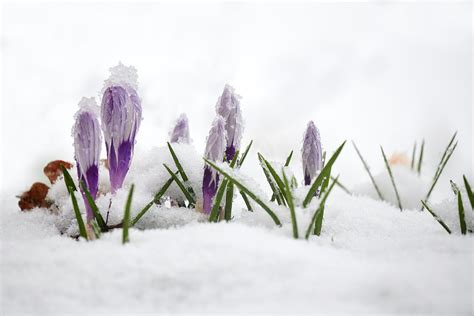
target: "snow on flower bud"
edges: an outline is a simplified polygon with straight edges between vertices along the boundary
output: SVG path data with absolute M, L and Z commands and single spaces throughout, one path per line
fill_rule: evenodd
M 317 172 L 322 169 L 322 150 L 320 136 L 319 131 L 312 120 L 307 124 L 307 128 L 304 135 L 302 153 L 302 157 L 304 177 L 304 181 L 305 185 L 310 185 Z
M 224 118 L 219 114 L 213 122 L 211 129 L 207 138 L 205 151 L 204 155 L 206 159 L 217 162 L 223 161 L 222 160 L 225 148 L 225 139 L 226 135 Z M 216 171 L 207 165 L 205 165 L 202 189 L 203 195 L 203 209 L 206 214 L 210 213 L 212 205 L 212 200 L 216 193 L 219 181 L 219 176 Z
M 113 193 L 122 186 L 124 180 L 130 166 L 133 155 L 136 134 L 139 128 L 142 117 L 141 101 L 137 93 L 137 76 L 135 67 L 127 67 L 121 64 L 110 69 L 111 75 L 109 79 L 105 81 L 101 109 L 102 131 L 103 129 L 106 147 L 109 170 L 111 189 Z
M 172 131 L 170 133 L 170 142 L 173 143 L 182 143 L 189 144 L 190 142 L 189 129 L 188 120 L 186 114 L 182 113 L 176 122 L 174 127 Z
M 83 182 L 93 199 L 96 198 L 98 190 L 98 168 L 102 142 L 100 126 L 98 120 L 98 107 L 94 98 L 84 98 L 79 102 L 80 109 L 75 115 L 75 124 L 73 128 L 74 147 L 78 173 L 79 182 Z M 84 194 L 81 189 L 86 207 L 86 214 L 88 223 L 93 219 L 93 214 L 90 206 Z
M 232 161 L 236 151 L 240 148 L 240 144 L 243 132 L 243 122 L 240 107 L 240 96 L 235 93 L 235 89 L 231 85 L 226 85 L 222 94 L 219 98 L 216 107 L 217 114 L 223 117 L 225 121 L 226 137 L 226 161 Z

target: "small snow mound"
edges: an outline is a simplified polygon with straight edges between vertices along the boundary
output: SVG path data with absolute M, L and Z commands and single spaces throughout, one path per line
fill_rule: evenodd
M 125 66 L 120 61 L 117 66 L 109 68 L 111 74 L 109 78 L 104 82 L 104 87 L 102 91 L 102 94 L 108 87 L 118 85 L 133 88 L 136 92 L 138 89 L 138 78 L 137 69 L 133 66 Z

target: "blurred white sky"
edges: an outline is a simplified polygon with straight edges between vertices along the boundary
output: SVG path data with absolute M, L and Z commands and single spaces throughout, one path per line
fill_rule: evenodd
M 472 132 L 472 3 L 323 3 L 246 4 L 226 3 L 182 4 L 7 4 L 3 6 L 1 50 L 2 55 L 1 144 L 2 186 L 19 191 L 25 189 L 35 180 L 43 180 L 42 167 L 52 159 L 72 160 L 73 151 L 71 133 L 73 115 L 82 96 L 97 96 L 110 67 L 121 61 L 138 69 L 144 117 L 138 137 L 137 150 L 145 150 L 152 146 L 165 144 L 172 122 L 184 111 L 190 119 L 191 135 L 198 150 L 202 150 L 218 97 L 227 82 L 243 97 L 242 104 L 246 127 L 243 144 L 254 138 L 255 148 L 273 160 L 283 160 L 292 148 L 299 153 L 302 135 L 308 120 L 312 119 L 320 129 L 324 147 L 332 152 L 344 139 L 355 140 L 375 172 L 383 167 L 379 147 L 380 143 L 390 153 L 396 151 L 410 153 L 415 140 L 426 139 L 426 170 L 429 177 L 434 173 L 433 169 L 453 132 L 459 130 L 459 144 L 440 189 L 449 189 L 448 178 L 458 179 L 463 172 L 472 176 L 473 139 Z M 342 180 L 349 184 L 366 181 L 366 174 L 349 143 L 337 165 Z

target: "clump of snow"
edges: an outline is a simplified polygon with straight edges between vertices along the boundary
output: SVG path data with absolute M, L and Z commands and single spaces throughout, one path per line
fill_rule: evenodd
M 117 66 L 109 68 L 110 73 L 110 77 L 104 81 L 104 86 L 102 91 L 102 95 L 108 87 L 115 86 L 121 86 L 133 88 L 136 91 L 138 91 L 138 78 L 137 69 L 133 66 L 125 66 L 120 61 Z

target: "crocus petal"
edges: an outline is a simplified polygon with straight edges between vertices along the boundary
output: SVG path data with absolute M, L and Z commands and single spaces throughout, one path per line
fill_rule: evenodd
M 188 144 L 190 143 L 189 128 L 188 120 L 186 114 L 182 113 L 176 122 L 174 126 L 174 127 L 170 133 L 170 142 L 173 143 L 183 143 Z
M 322 169 L 322 149 L 319 130 L 318 130 L 313 121 L 310 121 L 307 126 L 303 139 L 302 156 L 303 169 L 304 177 L 304 181 L 305 185 L 310 185 L 311 182 L 316 175 L 317 172 Z
M 205 152 L 204 156 L 208 159 L 216 162 L 222 160 L 225 148 L 225 124 L 224 119 L 220 116 L 218 116 L 213 122 L 212 127 L 207 138 Z M 204 213 L 209 214 L 211 210 L 212 200 L 216 193 L 219 181 L 219 178 L 217 172 L 208 166 L 204 166 L 204 171 L 203 184 L 202 188 L 203 194 L 203 207 Z
M 109 172 L 111 187 L 111 191 L 114 192 L 122 186 L 129 169 L 133 155 L 135 140 L 142 118 L 142 112 L 141 101 L 136 91 L 136 70 L 132 67 L 126 67 L 121 64 L 117 67 L 111 68 L 112 77 L 108 79 L 104 88 L 101 109 L 102 126 L 107 152 L 107 157 L 109 165 Z
M 243 123 L 240 106 L 240 101 L 241 97 L 235 93 L 235 89 L 231 85 L 226 85 L 222 94 L 219 98 L 216 107 L 217 114 L 223 117 L 225 121 L 226 137 L 226 160 L 230 162 L 235 154 L 236 150 L 240 149 L 240 144 L 243 132 Z
M 98 108 L 94 99 L 83 98 L 80 103 L 80 108 L 75 117 L 75 123 L 73 130 L 75 157 L 77 166 L 79 182 L 83 182 L 91 194 L 92 198 L 95 199 L 98 191 L 98 170 L 101 148 L 101 132 L 97 116 Z M 83 196 L 86 206 L 86 213 L 88 222 L 94 218 L 88 202 L 83 192 Z

